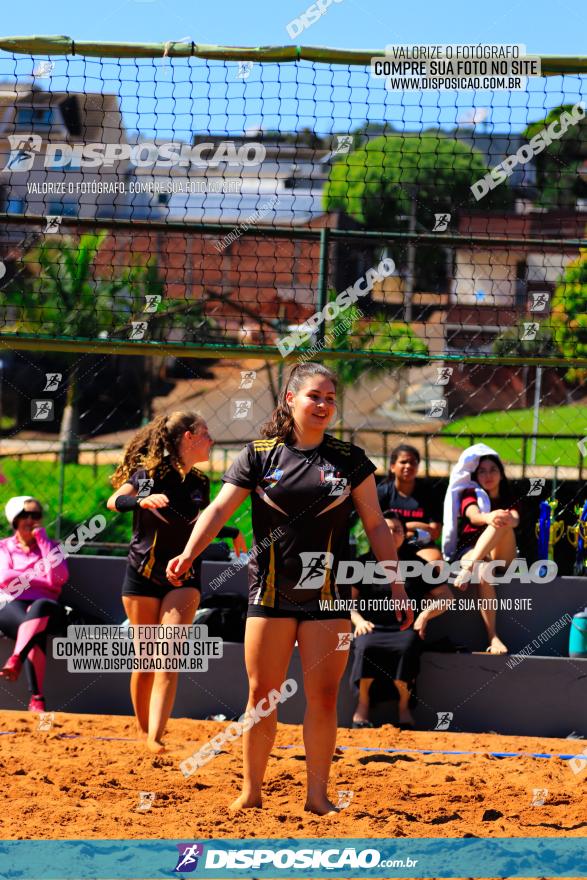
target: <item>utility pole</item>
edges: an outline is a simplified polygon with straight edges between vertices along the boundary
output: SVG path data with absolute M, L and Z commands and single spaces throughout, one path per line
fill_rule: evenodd
M 407 269 L 405 279 L 404 308 L 404 322 L 411 323 L 413 319 L 412 301 L 415 278 L 415 269 L 416 247 L 414 239 L 410 239 L 407 248 Z M 417 224 L 416 217 L 416 188 L 411 186 L 410 190 L 411 202 L 409 220 L 409 231 L 412 236 L 415 233 Z
M 416 245 L 414 240 L 410 238 L 407 248 L 407 269 L 405 277 L 404 294 L 404 320 L 406 324 L 411 324 L 413 320 L 413 314 L 412 301 L 415 278 Z M 405 406 L 407 402 L 407 378 L 409 374 L 409 369 L 402 366 L 398 367 L 398 401 L 401 406 Z M 417 191 L 415 186 L 410 186 L 410 193 L 411 202 L 409 220 L 409 231 L 411 235 L 415 234 L 417 225 L 416 214 L 416 195 Z
M 537 440 L 537 436 L 539 428 L 540 408 L 541 399 L 542 377 L 543 368 L 539 365 L 536 369 L 536 374 L 534 400 L 533 411 L 532 440 L 530 458 L 530 464 L 534 465 L 536 462 Z

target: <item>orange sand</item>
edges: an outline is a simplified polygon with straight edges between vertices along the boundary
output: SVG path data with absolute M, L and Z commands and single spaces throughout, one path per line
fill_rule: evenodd
M 223 753 L 186 780 L 179 771 L 177 763 L 224 728 L 221 723 L 172 718 L 166 738 L 168 753 L 153 757 L 134 738 L 134 721 L 127 717 L 57 713 L 50 732 L 38 731 L 38 716 L 20 711 L 1 711 L 0 731 L 17 731 L 16 735 L 1 736 L 0 839 L 142 838 L 199 839 L 226 837 L 341 837 L 586 836 L 587 804 L 585 797 L 587 770 L 575 776 L 567 762 L 559 759 L 493 758 L 487 754 L 454 756 L 375 753 L 354 749 L 337 753 L 331 779 L 331 795 L 335 800 L 337 790 L 353 791 L 351 804 L 335 816 L 320 818 L 303 812 L 305 764 L 300 727 L 280 724 L 266 779 L 264 808 L 229 814 L 226 807 L 238 793 L 241 776 L 240 742 L 228 745 Z M 580 741 L 442 732 L 402 732 L 388 725 L 374 730 L 339 730 L 338 745 L 558 753 L 580 753 L 586 745 Z M 151 810 L 137 811 L 140 790 L 156 793 Z M 549 789 L 544 806 L 531 806 L 534 788 Z M 94 736 L 129 738 L 125 741 L 94 740 Z M 293 744 L 295 749 L 278 748 Z

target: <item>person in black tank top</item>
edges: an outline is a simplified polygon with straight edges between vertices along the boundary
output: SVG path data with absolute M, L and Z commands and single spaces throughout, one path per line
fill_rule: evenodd
M 200 591 L 200 561 L 196 559 L 180 583 L 171 583 L 166 576 L 167 564 L 184 546 L 200 513 L 210 502 L 209 480 L 194 464 L 207 461 L 213 444 L 204 420 L 195 413 L 175 412 L 168 416 L 161 416 L 139 431 L 126 447 L 123 459 L 111 480 L 116 490 L 106 503 L 109 510 L 133 511 L 133 531 L 122 595 L 124 607 L 130 624 L 192 624 L 199 603 Z M 131 695 L 140 737 L 146 737 L 148 748 L 155 752 L 163 751 L 162 736 L 172 709 L 178 673 L 134 671 L 131 675 Z M 244 539 L 238 530 L 225 527 L 219 536 L 233 537 L 236 552 L 246 551 Z
M 347 552 L 350 514 L 355 505 L 378 560 L 397 560 L 394 543 L 380 510 L 373 474 L 375 467 L 360 448 L 324 433 L 335 414 L 336 375 L 319 363 L 306 363 L 293 368 L 270 421 L 261 429 L 261 438 L 246 445 L 224 476 L 225 486 L 198 521 L 182 554 L 168 563 L 167 576 L 172 581 L 183 576 L 225 522 L 250 494 L 252 503 L 254 547 L 249 568 L 250 605 L 245 638 L 245 656 L 249 681 L 249 699 L 242 727 L 245 769 L 242 794 L 232 805 L 235 810 L 261 806 L 262 782 L 276 733 L 275 701 L 263 717 L 247 722 L 286 681 L 293 648 L 298 641 L 307 705 L 304 726 L 307 778 L 306 809 L 321 816 L 336 811 L 326 791 L 336 741 L 338 688 L 347 662 L 351 630 L 348 610 L 339 608 L 350 588 L 337 583 L 337 565 Z M 407 605 L 403 584 L 392 584 L 392 596 Z M 407 609 L 396 614 L 404 629 L 410 625 L 414 615 Z
M 442 559 L 442 554 L 433 542 L 440 536 L 441 527 L 430 490 L 424 492 L 416 479 L 420 461 L 420 454 L 416 448 L 407 444 L 400 444 L 391 451 L 388 479 L 378 484 L 377 491 L 383 513 L 390 512 L 396 513 L 402 520 L 406 529 L 406 541 L 416 552 L 419 557 L 429 562 Z

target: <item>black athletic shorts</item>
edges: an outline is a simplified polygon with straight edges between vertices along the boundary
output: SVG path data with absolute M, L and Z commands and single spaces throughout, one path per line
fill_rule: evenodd
M 463 556 L 474 548 L 475 543 L 470 544 L 464 544 L 458 547 L 456 551 L 450 556 L 449 564 L 456 562 L 461 560 Z
M 300 608 L 291 610 L 285 609 L 278 609 L 257 605 L 248 605 L 247 618 L 283 619 L 285 618 L 294 619 L 300 622 L 311 621 L 336 620 L 350 620 L 350 612 L 329 610 L 321 610 L 313 606 L 311 610 L 307 610 Z
M 161 601 L 171 590 L 178 589 L 168 582 L 164 585 L 159 585 L 138 573 L 131 565 L 127 565 L 122 590 L 122 596 L 142 596 L 160 599 Z M 201 589 L 198 583 L 193 581 L 183 583 L 181 587 L 189 587 L 200 591 Z

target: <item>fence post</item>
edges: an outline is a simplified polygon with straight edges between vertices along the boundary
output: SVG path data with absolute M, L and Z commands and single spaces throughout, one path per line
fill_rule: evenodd
M 425 453 L 425 457 L 426 477 L 430 477 L 430 472 L 429 449 L 429 435 L 425 433 L 424 437 Z
M 322 312 L 327 303 L 328 287 L 328 269 L 329 247 L 329 229 L 325 227 L 320 230 L 319 272 L 318 281 L 318 311 Z M 316 326 L 315 341 L 315 345 L 323 347 L 325 334 L 324 325 L 324 319 Z
M 527 448 L 527 437 L 525 434 L 522 438 L 522 478 L 525 478 L 526 472 Z
M 64 496 L 65 478 L 65 441 L 62 441 L 60 448 L 59 479 L 58 494 L 58 507 L 55 532 L 57 540 L 60 540 L 61 536 L 61 532 L 62 516 Z

